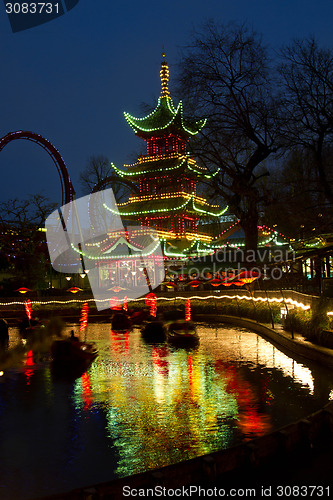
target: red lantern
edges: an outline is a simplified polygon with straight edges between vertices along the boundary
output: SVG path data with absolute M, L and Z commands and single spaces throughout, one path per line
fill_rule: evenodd
M 259 278 L 259 273 L 255 271 L 244 271 L 237 276 L 237 278 L 245 284 L 248 283 L 250 283 Z
M 187 284 L 190 286 L 192 287 L 190 288 L 195 288 L 199 287 L 199 286 L 201 282 L 197 280 L 193 280 Z
M 215 287 L 220 286 L 222 282 L 221 281 L 220 279 L 213 279 L 209 281 L 210 284 Z
M 73 287 L 67 290 L 68 291 L 74 294 L 80 292 L 78 291 L 82 291 L 82 289 L 77 287 Z

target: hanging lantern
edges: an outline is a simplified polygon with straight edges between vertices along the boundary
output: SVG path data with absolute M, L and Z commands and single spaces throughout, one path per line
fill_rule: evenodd
M 220 279 L 213 279 L 208 282 L 214 287 L 220 286 L 222 282 L 221 281 Z
M 187 284 L 192 288 L 198 288 L 201 282 L 197 280 L 193 280 Z
M 255 271 L 244 271 L 237 276 L 238 280 L 243 282 L 245 284 L 251 283 L 260 277 L 259 273 Z
M 245 283 L 242 281 L 234 281 L 230 284 L 238 286 L 241 287 L 239 286 L 244 286 Z
M 74 294 L 79 292 L 83 290 L 82 289 L 77 287 L 73 287 L 67 290 L 68 291 Z

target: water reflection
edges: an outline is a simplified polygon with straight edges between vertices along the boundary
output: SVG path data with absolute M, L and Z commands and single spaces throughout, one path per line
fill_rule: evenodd
M 165 344 L 151 345 L 144 343 L 138 330 L 121 334 L 111 332 L 107 324 L 89 325 L 88 339 L 97 342 L 100 354 L 87 373 L 73 383 L 68 383 L 52 380 L 48 365 L 36 367 L 28 356 L 25 368 L 5 374 L 0 383 L 0 425 L 1 433 L 0 498 L 17 500 L 64 491 L 77 487 L 104 481 L 191 458 L 259 436 L 312 412 L 332 398 L 333 387 L 332 372 L 314 365 L 305 366 L 288 357 L 268 342 L 251 332 L 235 328 L 199 326 L 200 346 L 190 349 L 178 349 Z

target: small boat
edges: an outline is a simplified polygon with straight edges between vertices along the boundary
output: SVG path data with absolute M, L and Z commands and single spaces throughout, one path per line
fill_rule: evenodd
M 117 312 L 112 316 L 111 323 L 111 329 L 116 332 L 123 332 L 127 331 L 131 328 L 132 324 L 131 320 L 130 319 L 125 312 Z
M 82 375 L 89 367 L 98 354 L 97 348 L 94 343 L 91 343 L 76 341 L 70 339 L 66 340 L 58 340 L 54 341 L 51 347 L 52 363 L 52 372 L 58 377 L 70 378 L 74 379 Z
M 148 342 L 162 342 L 166 340 L 166 331 L 165 322 L 155 318 L 150 321 L 144 323 L 141 329 L 141 334 L 144 340 Z
M 0 347 L 8 347 L 9 335 L 9 330 L 7 321 L 4 319 L 0 319 Z
M 131 312 L 130 318 L 132 325 L 139 326 L 140 326 L 144 323 L 145 323 L 149 316 L 149 312 L 148 311 L 140 310 L 141 311 L 136 311 L 132 313 Z
M 30 319 L 26 318 L 20 322 L 19 327 L 20 335 L 21 333 L 22 338 L 27 339 L 33 330 L 37 327 L 41 325 L 40 321 L 38 319 L 34 319 L 28 320 Z
M 196 328 L 194 323 L 190 321 L 179 320 L 170 322 L 166 325 L 167 331 L 167 338 L 168 342 L 178 346 L 185 346 L 189 345 L 191 346 L 199 344 L 199 337 L 196 331 Z

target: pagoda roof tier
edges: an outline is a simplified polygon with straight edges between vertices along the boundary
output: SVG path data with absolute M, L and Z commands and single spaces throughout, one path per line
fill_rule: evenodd
M 199 177 L 210 178 L 214 177 L 219 172 L 217 171 L 211 175 L 206 167 L 202 167 L 196 164 L 195 160 L 192 159 L 189 154 L 172 153 L 155 157 L 143 156 L 136 163 L 129 165 L 125 165 L 126 171 L 118 169 L 114 164 L 111 164 L 112 168 L 116 171 L 116 173 L 122 177 L 135 180 L 144 175 L 160 175 L 166 172 L 171 174 L 176 172 L 178 170 L 182 170 L 182 175 L 186 171 L 189 176 L 197 178 Z
M 87 259 L 94 261 L 117 260 L 122 259 L 131 260 L 144 257 L 149 257 L 159 248 L 160 242 L 155 231 L 152 232 L 151 228 L 143 228 L 140 226 L 133 226 L 126 231 L 122 230 L 111 232 L 104 236 L 104 238 L 98 241 L 85 243 L 84 250 L 73 244 L 71 245 L 73 250 L 80 254 Z
M 127 203 L 119 204 L 118 207 L 119 215 L 123 217 L 129 217 L 133 216 L 140 217 L 147 215 L 152 216 L 155 214 L 164 215 L 172 215 L 172 213 L 181 210 L 194 214 L 201 218 L 206 216 L 213 217 L 220 217 L 227 211 L 228 207 L 226 207 L 221 211 L 219 206 L 207 203 L 205 199 L 197 196 L 193 193 L 192 194 L 184 193 L 169 193 L 171 194 L 151 195 L 147 195 L 131 197 Z M 117 213 L 113 208 L 106 207 L 109 211 Z
M 166 96 L 164 97 L 159 97 L 156 108 L 149 114 L 145 117 L 141 118 L 136 118 L 126 112 L 124 114 L 126 120 L 138 136 L 145 139 L 150 137 L 153 135 L 163 135 L 167 132 L 173 133 L 177 133 L 188 138 L 197 134 L 202 129 L 206 122 L 206 118 L 198 121 L 190 121 L 184 118 L 183 111 L 182 101 L 180 101 L 176 109 L 170 96 Z
M 168 258 L 185 258 L 209 255 L 214 252 L 207 235 L 199 234 L 189 238 L 167 237 L 160 235 L 159 239 L 155 241 L 152 237 L 151 228 L 145 227 L 132 227 L 130 236 L 126 235 L 121 231 L 117 231 L 109 233 L 103 239 L 98 242 L 85 244 L 84 251 L 77 246 L 72 244 L 72 249 L 91 261 L 100 262 L 125 260 L 128 262 L 138 260 L 142 260 L 142 257 L 150 257 L 151 255 L 162 260 L 163 256 L 155 253 L 161 244 L 161 246 L 164 256 Z
M 182 239 L 167 241 L 169 240 L 163 240 L 163 254 L 168 258 L 185 258 L 196 257 L 201 256 L 202 257 L 213 254 L 214 250 L 209 243 L 205 243 L 202 241 L 196 240 L 190 241 Z

